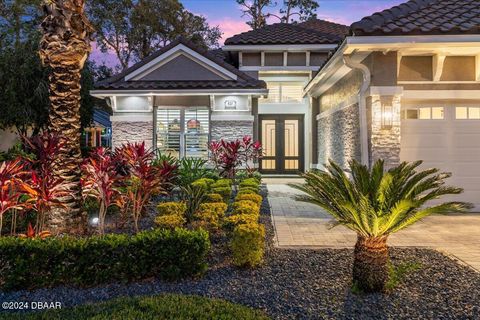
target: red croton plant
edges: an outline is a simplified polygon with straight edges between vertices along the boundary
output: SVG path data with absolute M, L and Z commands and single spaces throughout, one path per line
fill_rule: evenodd
M 10 161 L 6 161 L 0 164 L 0 236 L 2 231 L 4 215 L 8 212 L 15 210 L 24 210 L 25 204 L 20 202 L 21 192 L 21 185 L 23 182 L 20 178 L 25 175 L 25 162 L 20 159 Z
M 121 165 L 121 172 L 122 176 L 121 181 L 119 205 L 124 212 L 130 211 L 134 221 L 135 231 L 139 231 L 138 223 L 140 218 L 152 196 L 163 192 L 163 179 L 160 167 L 153 166 L 154 154 L 151 150 L 147 149 L 144 142 L 140 143 L 128 143 L 115 150 L 115 158 Z
M 241 140 L 229 141 L 222 139 L 219 141 L 213 141 L 209 144 L 210 158 L 214 165 L 216 170 L 219 170 L 221 175 L 224 177 L 234 179 L 238 169 L 243 166 L 247 170 L 248 174 L 252 174 L 256 169 L 252 166 L 262 155 L 262 147 L 260 141 L 255 141 L 249 136 L 244 136 Z
M 116 169 L 116 162 L 112 155 L 107 149 L 101 147 L 92 151 L 89 158 L 85 159 L 82 165 L 82 185 L 84 198 L 93 198 L 99 202 L 99 233 L 103 235 L 105 227 L 105 219 L 108 208 L 113 205 L 118 205 L 119 198 L 120 194 L 117 188 L 117 186 L 120 176 Z

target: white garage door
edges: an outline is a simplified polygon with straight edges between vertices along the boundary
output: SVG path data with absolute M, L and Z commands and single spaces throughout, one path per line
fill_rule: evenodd
M 450 105 L 443 105 L 439 104 L 426 106 L 405 107 L 402 111 L 401 140 L 401 152 L 400 157 L 402 161 L 424 160 L 423 168 L 436 167 L 454 175 L 446 182 L 450 185 L 464 188 L 464 194 L 452 197 L 445 197 L 445 200 L 467 201 L 475 205 L 474 211 L 480 212 L 480 103 L 475 106 L 458 104 Z

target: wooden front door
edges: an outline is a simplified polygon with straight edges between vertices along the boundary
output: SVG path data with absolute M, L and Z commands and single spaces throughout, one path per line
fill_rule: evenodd
M 268 174 L 296 174 L 304 171 L 304 115 L 295 115 L 286 114 L 282 115 L 259 115 L 259 135 L 264 151 L 264 155 L 260 162 L 260 172 Z

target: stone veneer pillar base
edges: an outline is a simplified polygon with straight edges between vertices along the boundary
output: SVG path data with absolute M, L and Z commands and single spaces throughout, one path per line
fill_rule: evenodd
M 217 141 L 222 139 L 227 140 L 233 140 L 240 139 L 247 135 L 253 137 L 254 129 L 253 131 L 254 121 L 234 121 L 216 120 L 211 122 L 211 141 Z
M 138 142 L 145 142 L 147 148 L 152 148 L 153 144 L 153 121 L 140 121 L 136 122 L 124 121 L 112 121 L 112 148 L 118 147 L 125 143 L 129 142 L 133 143 Z

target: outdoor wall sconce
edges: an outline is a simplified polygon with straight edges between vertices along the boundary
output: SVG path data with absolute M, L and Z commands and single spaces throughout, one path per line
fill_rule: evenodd
M 224 106 L 225 110 L 236 110 L 237 108 L 237 102 L 234 100 L 225 100 L 224 102 Z
M 383 104 L 382 102 L 381 119 L 381 129 L 388 130 L 392 128 L 393 124 L 393 108 L 394 107 L 389 104 Z

